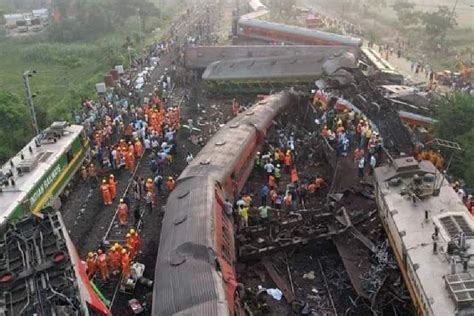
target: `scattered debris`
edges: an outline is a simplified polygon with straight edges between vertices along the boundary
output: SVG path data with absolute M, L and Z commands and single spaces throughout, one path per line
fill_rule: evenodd
M 303 279 L 315 280 L 314 279 L 316 278 L 315 275 L 314 271 L 311 271 L 308 273 L 303 274 Z

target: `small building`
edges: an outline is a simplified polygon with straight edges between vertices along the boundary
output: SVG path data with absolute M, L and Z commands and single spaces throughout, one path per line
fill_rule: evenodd
M 5 13 L 4 18 L 6 22 L 6 27 L 11 28 L 15 28 L 17 24 L 17 21 L 24 21 L 25 19 L 23 14 L 6 14 Z
M 49 10 L 45 8 L 41 8 L 43 9 L 32 10 L 33 17 L 35 18 L 48 19 L 49 17 Z

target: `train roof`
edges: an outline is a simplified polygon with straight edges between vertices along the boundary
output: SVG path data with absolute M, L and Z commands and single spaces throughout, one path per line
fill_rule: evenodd
M 349 52 L 355 55 L 358 54 L 358 49 L 350 46 L 304 45 L 288 45 L 290 46 L 268 45 L 242 46 L 185 46 L 185 63 L 186 67 L 195 68 L 205 68 L 214 61 L 232 60 L 246 58 L 273 57 L 285 56 L 289 57 L 291 56 L 312 55 L 317 60 L 324 57 L 334 56 Z
M 180 180 L 193 176 L 200 176 L 204 175 L 212 177 L 218 181 L 221 181 L 233 171 L 229 166 L 234 166 L 245 163 L 241 158 L 242 154 L 251 144 L 248 135 L 262 130 L 266 130 L 272 123 L 273 118 L 280 112 L 282 108 L 291 102 L 293 97 L 296 101 L 296 96 L 286 91 L 270 96 L 251 107 L 230 121 L 223 127 L 218 130 L 181 174 L 178 180 L 178 185 Z
M 375 177 L 383 199 L 383 203 L 387 209 L 387 214 L 393 221 L 397 231 L 390 233 L 399 235 L 406 250 L 407 261 L 415 268 L 414 275 L 419 290 L 427 299 L 427 314 L 434 315 L 453 315 L 465 308 L 470 308 L 471 315 L 474 307 L 474 278 L 472 274 L 472 261 L 469 265 L 467 274 L 459 273 L 452 274 L 450 263 L 450 257 L 447 253 L 447 244 L 456 240 L 459 233 L 464 232 L 467 237 L 468 250 L 466 255 L 474 255 L 474 220 L 459 197 L 442 174 L 438 172 L 431 162 L 425 161 L 418 162 L 412 157 L 397 158 L 390 164 L 375 169 Z M 414 202 L 412 194 L 401 194 L 412 185 L 415 175 L 419 176 L 422 183 L 420 192 L 429 192 Z M 433 253 L 433 240 L 434 226 L 439 228 L 438 254 Z M 433 196 L 430 192 L 439 188 L 439 195 Z M 456 266 L 456 271 L 462 271 L 462 266 L 460 262 Z
M 161 232 L 159 249 L 157 257 L 154 288 L 153 309 L 153 314 L 162 315 L 184 314 L 189 315 L 227 315 L 228 313 L 222 279 L 217 270 L 215 256 L 213 252 L 214 244 L 214 231 L 213 226 L 215 214 L 215 181 L 210 177 L 192 177 L 180 182 L 168 198 Z
M 86 302 L 104 314 L 110 314 L 105 306 L 97 297 L 88 283 L 86 274 L 75 249 L 68 235 L 60 214 L 49 208 L 41 211 L 41 217 L 32 214 L 10 225 L 6 231 L 0 238 L 0 251 L 2 259 L 0 263 L 0 315 L 90 315 Z M 87 279 L 87 284 L 82 281 Z
M 53 143 L 43 143 L 37 148 L 37 137 L 33 138 L 20 152 L 3 165 L 1 170 L 4 174 L 12 170 L 15 185 L 3 186 L 0 195 L 0 215 L 2 219 L 8 218 L 19 204 L 26 198 L 30 192 L 39 182 L 44 180 L 43 177 L 58 160 L 70 147 L 72 143 L 80 134 L 83 130 L 83 126 L 79 125 L 69 125 L 64 122 L 54 122 L 50 128 L 57 131 L 62 131 L 62 136 Z M 23 171 L 21 176 L 17 170 L 20 166 Z M 20 158 L 23 153 L 24 159 Z M 9 163 L 13 162 L 14 167 Z
M 262 4 L 260 0 L 252 0 L 248 1 L 249 5 L 253 11 L 257 11 L 267 9 L 267 7 L 266 6 Z
M 331 41 L 341 43 L 342 45 L 346 45 L 359 47 L 362 46 L 362 39 L 348 36 L 341 35 L 333 33 L 326 32 L 295 26 L 282 24 L 271 22 L 254 19 L 239 18 L 238 24 L 249 27 L 269 29 L 274 31 L 309 37 L 316 38 L 327 41 Z
M 224 61 L 219 61 L 212 63 L 207 67 L 202 76 L 203 80 L 256 80 L 260 79 L 269 80 L 273 80 L 292 78 L 319 79 L 323 74 L 325 69 L 323 66 L 332 60 L 338 63 L 338 58 L 342 56 L 337 53 L 332 55 L 316 57 L 311 55 L 305 55 L 290 57 L 273 57 L 251 58 L 239 59 Z
M 388 61 L 381 57 L 379 53 L 373 49 L 372 48 L 364 47 L 365 48 L 361 48 L 362 55 L 366 57 L 371 63 L 373 63 L 377 70 L 386 71 L 397 73 L 399 73 L 397 71 Z

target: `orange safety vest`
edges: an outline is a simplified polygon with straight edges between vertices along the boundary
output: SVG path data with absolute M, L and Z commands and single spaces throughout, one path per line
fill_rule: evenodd
M 121 259 L 121 255 L 116 249 L 115 251 L 111 251 L 109 255 L 111 265 L 114 271 L 118 270 L 120 269 Z
M 87 264 L 88 276 L 91 277 L 94 275 L 96 268 L 96 258 L 94 257 L 88 257 L 87 260 Z
M 170 192 L 174 190 L 175 186 L 175 182 L 172 178 L 171 180 L 167 180 L 166 185 L 169 192 L 170 190 Z
M 130 259 L 128 253 L 124 254 L 123 254 L 121 259 L 122 271 L 123 275 L 128 278 L 128 277 L 130 273 Z
M 113 179 L 111 178 L 109 178 L 109 182 L 108 182 L 110 193 L 113 200 L 116 196 L 116 186 L 117 182 Z

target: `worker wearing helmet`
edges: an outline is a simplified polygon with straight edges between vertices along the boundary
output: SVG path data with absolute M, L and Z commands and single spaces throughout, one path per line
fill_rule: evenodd
M 107 281 L 109 278 L 109 273 L 107 255 L 108 254 L 104 253 L 100 248 L 98 251 L 97 264 L 97 266 L 101 274 L 103 281 Z
M 128 221 L 128 207 L 126 203 L 125 203 L 123 199 L 120 199 L 120 202 L 117 208 L 117 214 L 119 221 L 120 225 L 126 225 Z
M 174 177 L 169 176 L 167 179 L 166 183 L 167 191 L 171 193 L 175 188 L 175 182 L 173 178 Z
M 130 258 L 127 250 L 126 249 L 122 249 L 121 258 L 122 273 L 124 277 L 124 278 L 128 278 L 130 275 Z
M 109 255 L 109 259 L 112 270 L 112 274 L 115 275 L 120 272 L 121 260 L 121 253 L 118 248 L 114 245 L 113 245 L 110 250 Z
M 133 239 L 132 234 L 128 233 L 126 235 L 127 245 L 128 250 L 129 248 L 129 256 L 132 260 L 136 255 L 136 247 L 134 237 Z
M 118 251 L 121 255 L 121 252 L 123 248 L 119 243 L 116 243 L 113 245 L 117 252 Z
M 116 192 L 117 180 L 116 182 L 113 174 L 111 174 L 108 181 L 110 193 L 112 200 L 116 198 Z
M 87 268 L 87 274 L 90 280 L 91 279 L 93 278 L 96 271 L 96 256 L 93 252 L 89 252 L 86 264 Z
M 129 233 L 131 236 L 132 244 L 134 245 L 135 253 L 136 255 L 140 253 L 141 251 L 141 239 L 138 233 L 133 229 L 132 228 L 129 232 Z
M 112 204 L 112 200 L 110 192 L 109 185 L 105 179 L 103 179 L 102 184 L 100 187 L 100 190 L 102 194 L 104 206 L 108 206 Z
M 133 172 L 135 168 L 135 157 L 133 152 L 130 151 L 125 154 L 125 161 L 126 169 L 133 173 Z

